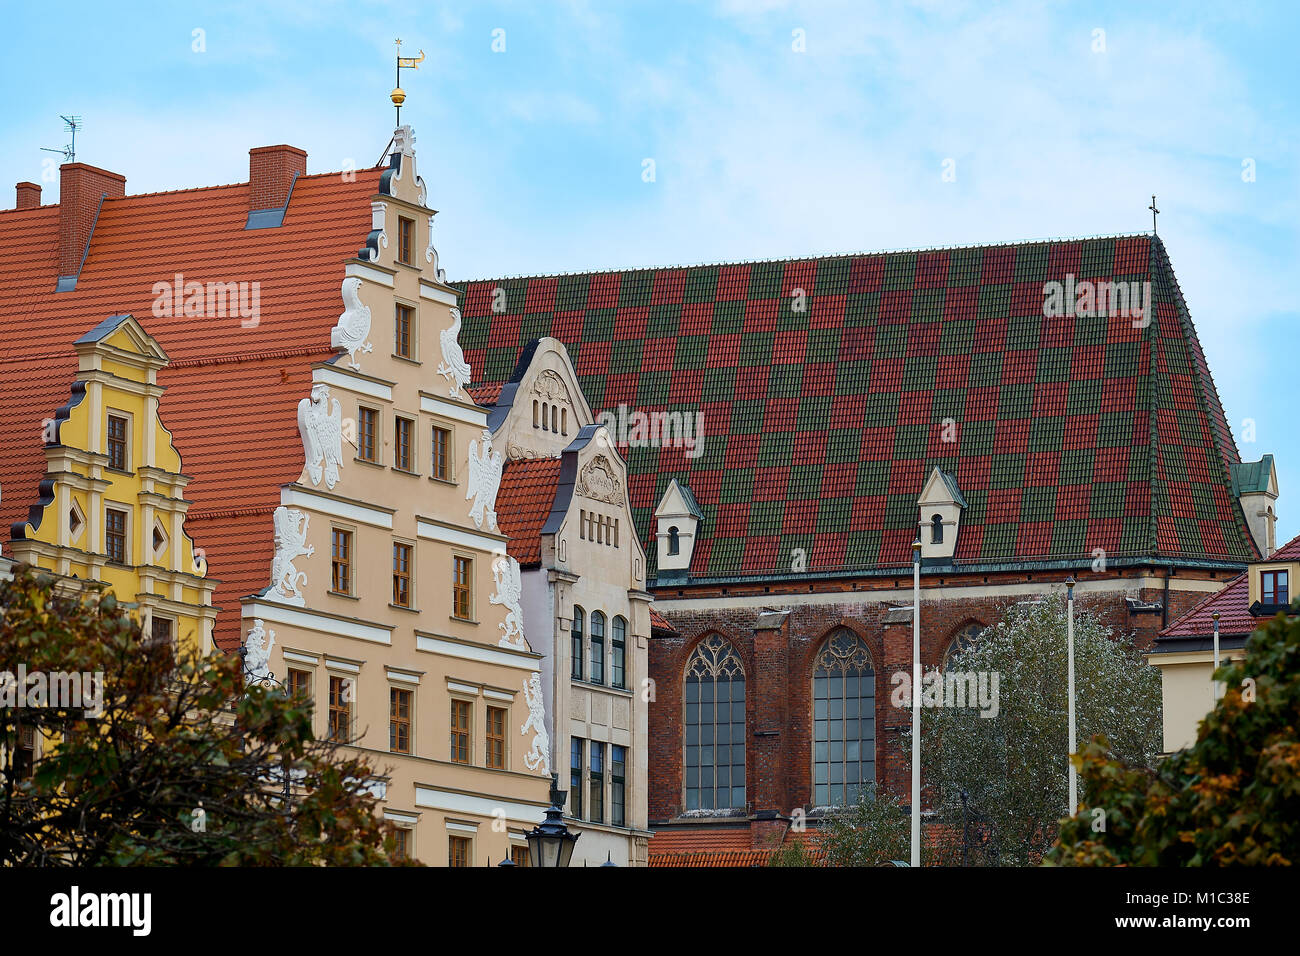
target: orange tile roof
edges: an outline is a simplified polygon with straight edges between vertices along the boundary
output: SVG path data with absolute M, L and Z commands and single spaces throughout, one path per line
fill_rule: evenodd
M 650 617 L 652 629 L 662 630 L 674 633 L 678 633 L 677 629 L 652 606 L 650 610 Z
M 490 407 L 496 404 L 505 382 L 490 382 L 466 386 L 467 390 L 474 401 L 481 406 Z
M 540 535 L 550 513 L 558 485 L 561 462 L 561 458 L 514 459 L 505 463 L 496 501 L 499 526 L 510 539 L 506 550 L 524 567 L 540 565 Z
M 747 825 L 743 828 L 711 829 L 698 829 L 686 828 L 657 831 L 649 844 L 648 865 L 654 867 L 733 867 L 766 866 L 771 857 L 782 845 L 797 842 L 803 843 L 810 857 L 820 863 L 825 863 L 825 855 L 818 844 L 817 835 L 811 831 L 800 833 L 785 831 L 782 843 L 759 847 L 752 846 L 752 834 Z
M 222 609 L 215 636 L 224 648 L 239 644 L 239 598 L 267 586 L 272 545 L 271 513 L 279 500 L 279 485 L 296 480 L 304 463 L 296 426 L 296 403 L 309 390 L 312 364 L 334 357 L 329 333 L 341 311 L 343 264 L 360 250 L 370 229 L 370 198 L 378 191 L 379 169 L 357 171 L 351 183 L 336 173 L 299 177 L 282 227 L 247 231 L 248 183 L 105 199 L 75 291 L 56 293 L 59 207 L 0 211 L 0 312 L 6 319 L 0 356 L 0 529 L 26 517 L 46 468 L 40 435 L 43 420 L 67 400 L 77 364 L 71 342 L 111 314 L 132 312 L 173 361 L 158 377 L 167 390 L 159 407 L 163 423 L 172 431 L 185 473 L 194 479 L 185 493 L 192 503 L 186 530 L 206 552 L 210 576 L 221 579 L 214 600 Z M 197 282 L 259 282 L 260 320 L 246 329 L 238 317 L 207 319 L 153 315 L 154 283 L 172 281 L 177 273 Z
M 688 854 L 706 852 L 750 850 L 752 846 L 752 837 L 748 824 L 742 827 L 732 828 L 686 828 L 656 831 L 649 844 L 650 856 L 669 854 Z

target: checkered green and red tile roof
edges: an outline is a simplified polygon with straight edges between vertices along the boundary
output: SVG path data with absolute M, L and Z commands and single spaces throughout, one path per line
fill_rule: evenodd
M 1240 458 L 1164 245 L 1148 235 L 796 260 L 458 282 L 464 319 L 460 340 L 479 382 L 491 385 L 509 378 L 524 344 L 546 334 L 565 342 L 592 409 L 693 412 L 702 417 L 703 440 L 695 458 L 683 447 L 619 447 L 629 462 L 630 494 L 639 532 L 648 541 L 652 511 L 674 476 L 690 487 L 706 515 L 690 573 L 709 578 L 788 573 L 796 549 L 804 549 L 809 573 L 905 567 L 918 522 L 917 498 L 931 467 L 952 472 L 966 500 L 955 560 L 966 565 L 1092 560 L 1097 548 L 1115 560 L 1157 558 L 1244 564 L 1257 554 L 1231 489 L 1230 465 Z M 1150 283 L 1155 306 L 1146 325 L 1130 316 L 1044 315 L 1045 285 L 1074 280 Z

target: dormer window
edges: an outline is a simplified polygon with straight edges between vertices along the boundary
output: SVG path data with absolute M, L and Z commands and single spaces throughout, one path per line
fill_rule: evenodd
M 1289 591 L 1288 572 L 1285 570 L 1261 571 L 1261 603 L 1270 606 L 1280 606 L 1289 605 Z
M 943 519 L 941 514 L 936 514 L 932 516 L 931 525 L 932 532 L 931 539 L 931 543 L 940 545 L 943 541 Z
M 676 526 L 669 527 L 668 540 L 668 554 L 673 555 L 679 554 L 680 550 L 679 532 Z

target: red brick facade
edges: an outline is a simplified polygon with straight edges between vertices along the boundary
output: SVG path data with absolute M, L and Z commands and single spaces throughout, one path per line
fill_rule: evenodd
M 827 638 L 841 626 L 859 635 L 871 651 L 876 683 L 876 782 L 907 799 L 909 783 L 898 735 L 910 724 L 910 711 L 890 706 L 891 674 L 910 671 L 912 648 L 910 612 L 890 614 L 891 607 L 908 603 L 905 599 L 861 601 L 852 592 L 896 587 L 893 578 L 882 582 L 840 582 L 802 587 L 799 594 L 816 590 L 845 592 L 843 602 L 798 605 L 795 594 L 768 593 L 767 607 L 782 609 L 775 613 L 752 606 L 705 611 L 674 609 L 674 597 L 689 600 L 705 596 L 693 588 L 664 588 L 656 596 L 656 607 L 679 633 L 675 636 L 658 630 L 650 644 L 649 671 L 656 692 L 649 716 L 649 821 L 663 825 L 683 812 L 683 671 L 696 645 L 708 634 L 716 633 L 730 640 L 744 665 L 746 677 L 746 793 L 753 846 L 765 845 L 772 829 L 784 829 L 793 810 L 812 808 L 812 674 L 815 658 Z M 938 666 L 956 634 L 973 622 L 985 626 L 997 622 L 1008 604 L 1031 597 L 1023 593 L 1010 594 L 1008 585 L 1042 582 L 1044 591 L 1060 591 L 1066 571 L 1058 574 L 982 575 L 963 581 L 949 574 L 940 579 L 948 594 L 965 584 L 983 590 L 1003 584 L 1006 596 L 925 600 L 926 591 L 941 582 L 923 577 L 921 656 L 926 669 Z M 1093 611 L 1117 633 L 1133 632 L 1140 647 L 1149 647 L 1166 617 L 1162 609 L 1131 610 L 1126 597 L 1156 606 L 1165 600 L 1164 586 L 1139 588 L 1136 571 L 1080 576 L 1114 590 L 1076 592 L 1079 605 Z M 1167 619 L 1172 620 L 1203 598 L 1207 591 L 1169 589 Z M 1230 573 L 1177 571 L 1174 580 L 1192 577 L 1216 588 L 1233 577 Z M 737 588 L 713 588 L 713 596 L 738 598 Z M 900 578 L 897 586 L 905 589 L 910 581 Z
M 103 198 L 114 199 L 125 197 L 125 176 L 82 163 L 72 163 L 61 166 L 59 213 L 59 249 L 58 276 L 78 274 Z

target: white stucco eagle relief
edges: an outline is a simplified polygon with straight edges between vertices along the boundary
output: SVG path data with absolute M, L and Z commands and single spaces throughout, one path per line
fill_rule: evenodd
M 275 643 L 275 631 L 265 629 L 263 619 L 255 619 L 254 626 L 246 636 L 244 648 L 244 664 L 247 683 L 257 683 L 269 680 L 271 676 L 269 665 L 271 650 Z
M 340 467 L 342 463 L 342 407 L 338 398 L 334 399 L 331 410 L 329 386 L 317 383 L 312 389 L 310 398 L 301 399 L 298 406 L 298 426 L 304 449 L 307 473 L 313 485 L 318 486 L 323 478 L 328 488 L 332 490 L 339 479 Z
M 494 532 L 498 530 L 495 504 L 503 469 L 503 456 L 493 452 L 491 431 L 484 429 L 481 434 L 482 442 L 481 450 L 477 440 L 471 440 L 469 447 L 468 478 L 466 494 L 466 500 L 474 499 L 469 515 L 480 530 L 485 527 Z
M 523 686 L 525 702 L 529 709 L 528 716 L 521 729 L 521 735 L 527 736 L 530 730 L 534 732 L 530 751 L 523 756 L 525 766 L 532 771 L 536 771 L 540 768 L 543 775 L 549 776 L 551 772 L 550 743 L 544 720 L 544 708 L 541 679 L 540 674 L 534 672 L 525 679 Z
M 275 551 L 272 563 L 272 581 L 268 596 L 296 606 L 305 606 L 304 588 L 307 580 L 306 573 L 297 569 L 294 562 L 297 558 L 314 555 L 314 546 L 306 544 L 309 516 L 296 509 L 291 509 L 281 505 L 276 508 L 273 518 L 275 533 Z
M 369 308 L 362 303 L 359 293 L 362 280 L 355 276 L 349 276 L 343 280 L 341 292 L 345 307 L 331 333 L 331 347 L 344 349 L 349 355 L 349 365 L 353 368 L 359 370 L 361 366 L 356 360 L 356 352 L 369 353 L 373 351 L 373 344 L 367 341 L 371 328 L 371 313 Z
M 443 360 L 436 372 L 449 380 L 450 396 L 460 397 L 460 390 L 470 382 L 471 374 L 471 367 L 465 360 L 463 351 L 458 341 L 458 337 L 462 322 L 461 311 L 454 307 L 450 310 L 453 324 L 439 333 Z
M 499 646 L 523 650 L 528 650 L 524 634 L 523 623 L 523 613 L 521 604 L 522 590 L 521 569 L 516 559 L 508 555 L 499 555 L 494 561 L 492 568 L 496 586 L 496 592 L 488 597 L 491 604 L 504 606 L 507 611 L 506 620 L 498 626 L 504 633 L 499 642 Z

